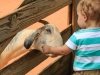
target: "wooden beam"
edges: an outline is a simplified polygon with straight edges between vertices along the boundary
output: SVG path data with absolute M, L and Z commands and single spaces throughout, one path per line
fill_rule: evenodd
M 80 30 L 80 28 L 77 23 L 78 16 L 77 15 L 77 5 L 80 0 L 73 0 L 72 5 L 72 33 L 78 30 L 79 28 Z M 72 63 L 71 63 L 72 65 L 70 65 L 70 69 L 71 67 L 70 71 L 72 74 L 73 70 L 73 65 L 72 62 L 73 63 L 75 55 L 75 51 L 73 51 L 72 54 L 71 59 Z M 70 75 L 72 75 L 71 73 Z
M 72 33 L 72 25 L 70 24 L 66 29 L 61 32 L 61 35 L 63 39 L 64 45 L 67 40 L 68 40 Z
M 18 60 L 17 60 L 3 69 L 1 70 L 0 71 L 0 75 L 24 75 L 33 68 L 35 67 L 40 63 L 47 58 L 46 56 L 39 51 L 38 50 L 34 50 L 30 52 L 23 56 Z
M 0 43 L 5 43 L 3 41 L 14 35 L 19 31 L 38 21 L 41 19 L 42 19 L 51 14 L 55 12 L 61 8 L 72 3 L 72 0 L 38 0 L 34 1 L 28 4 L 21 7 L 14 12 L 2 18 L 0 18 Z M 6 46 L 0 48 L 0 51 L 4 49 L 5 47 Z M 1 44 L 0 45 L 1 46 Z
M 19 7 L 19 8 L 28 4 L 36 1 L 37 0 L 24 0 L 23 2 Z
M 43 71 L 39 74 L 37 75 L 62 75 L 62 74 L 66 69 L 66 75 L 70 75 L 67 73 L 69 73 L 70 61 L 69 62 L 70 58 L 70 53 L 69 55 L 63 56 L 52 64 L 52 65 L 47 66 L 44 71 Z M 49 63 L 48 62 L 48 64 L 49 64 Z
M 72 11 L 72 24 L 73 32 L 77 31 L 79 28 L 78 24 L 77 23 L 77 17 L 78 19 L 77 12 L 77 5 L 80 0 L 73 0 L 72 7 L 73 8 Z

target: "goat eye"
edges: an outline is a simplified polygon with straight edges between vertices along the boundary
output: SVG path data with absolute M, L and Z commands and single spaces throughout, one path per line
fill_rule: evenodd
M 51 33 L 51 30 L 47 28 L 46 31 L 50 33 Z

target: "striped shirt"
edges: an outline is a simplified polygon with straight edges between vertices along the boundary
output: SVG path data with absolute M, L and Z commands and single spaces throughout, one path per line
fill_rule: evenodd
M 70 48 L 73 50 L 75 50 L 75 57 L 73 67 L 74 71 L 90 70 L 95 70 L 100 69 L 100 28 L 91 28 L 89 29 L 81 29 L 76 32 L 73 33 L 73 34 L 68 40 L 65 44 Z

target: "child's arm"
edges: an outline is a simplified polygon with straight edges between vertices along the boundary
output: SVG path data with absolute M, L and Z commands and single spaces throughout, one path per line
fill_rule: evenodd
M 66 45 L 55 47 L 49 46 L 47 45 L 43 45 L 42 48 L 44 54 L 49 54 L 62 55 L 66 55 L 70 53 L 71 52 L 73 51 Z

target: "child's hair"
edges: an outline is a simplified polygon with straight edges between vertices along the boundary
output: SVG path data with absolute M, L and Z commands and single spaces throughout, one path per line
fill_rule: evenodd
M 77 7 L 77 10 L 81 12 L 81 13 L 84 12 L 87 16 L 88 20 L 96 20 L 97 22 L 97 24 L 100 20 L 100 0 L 80 0 L 80 1 Z

